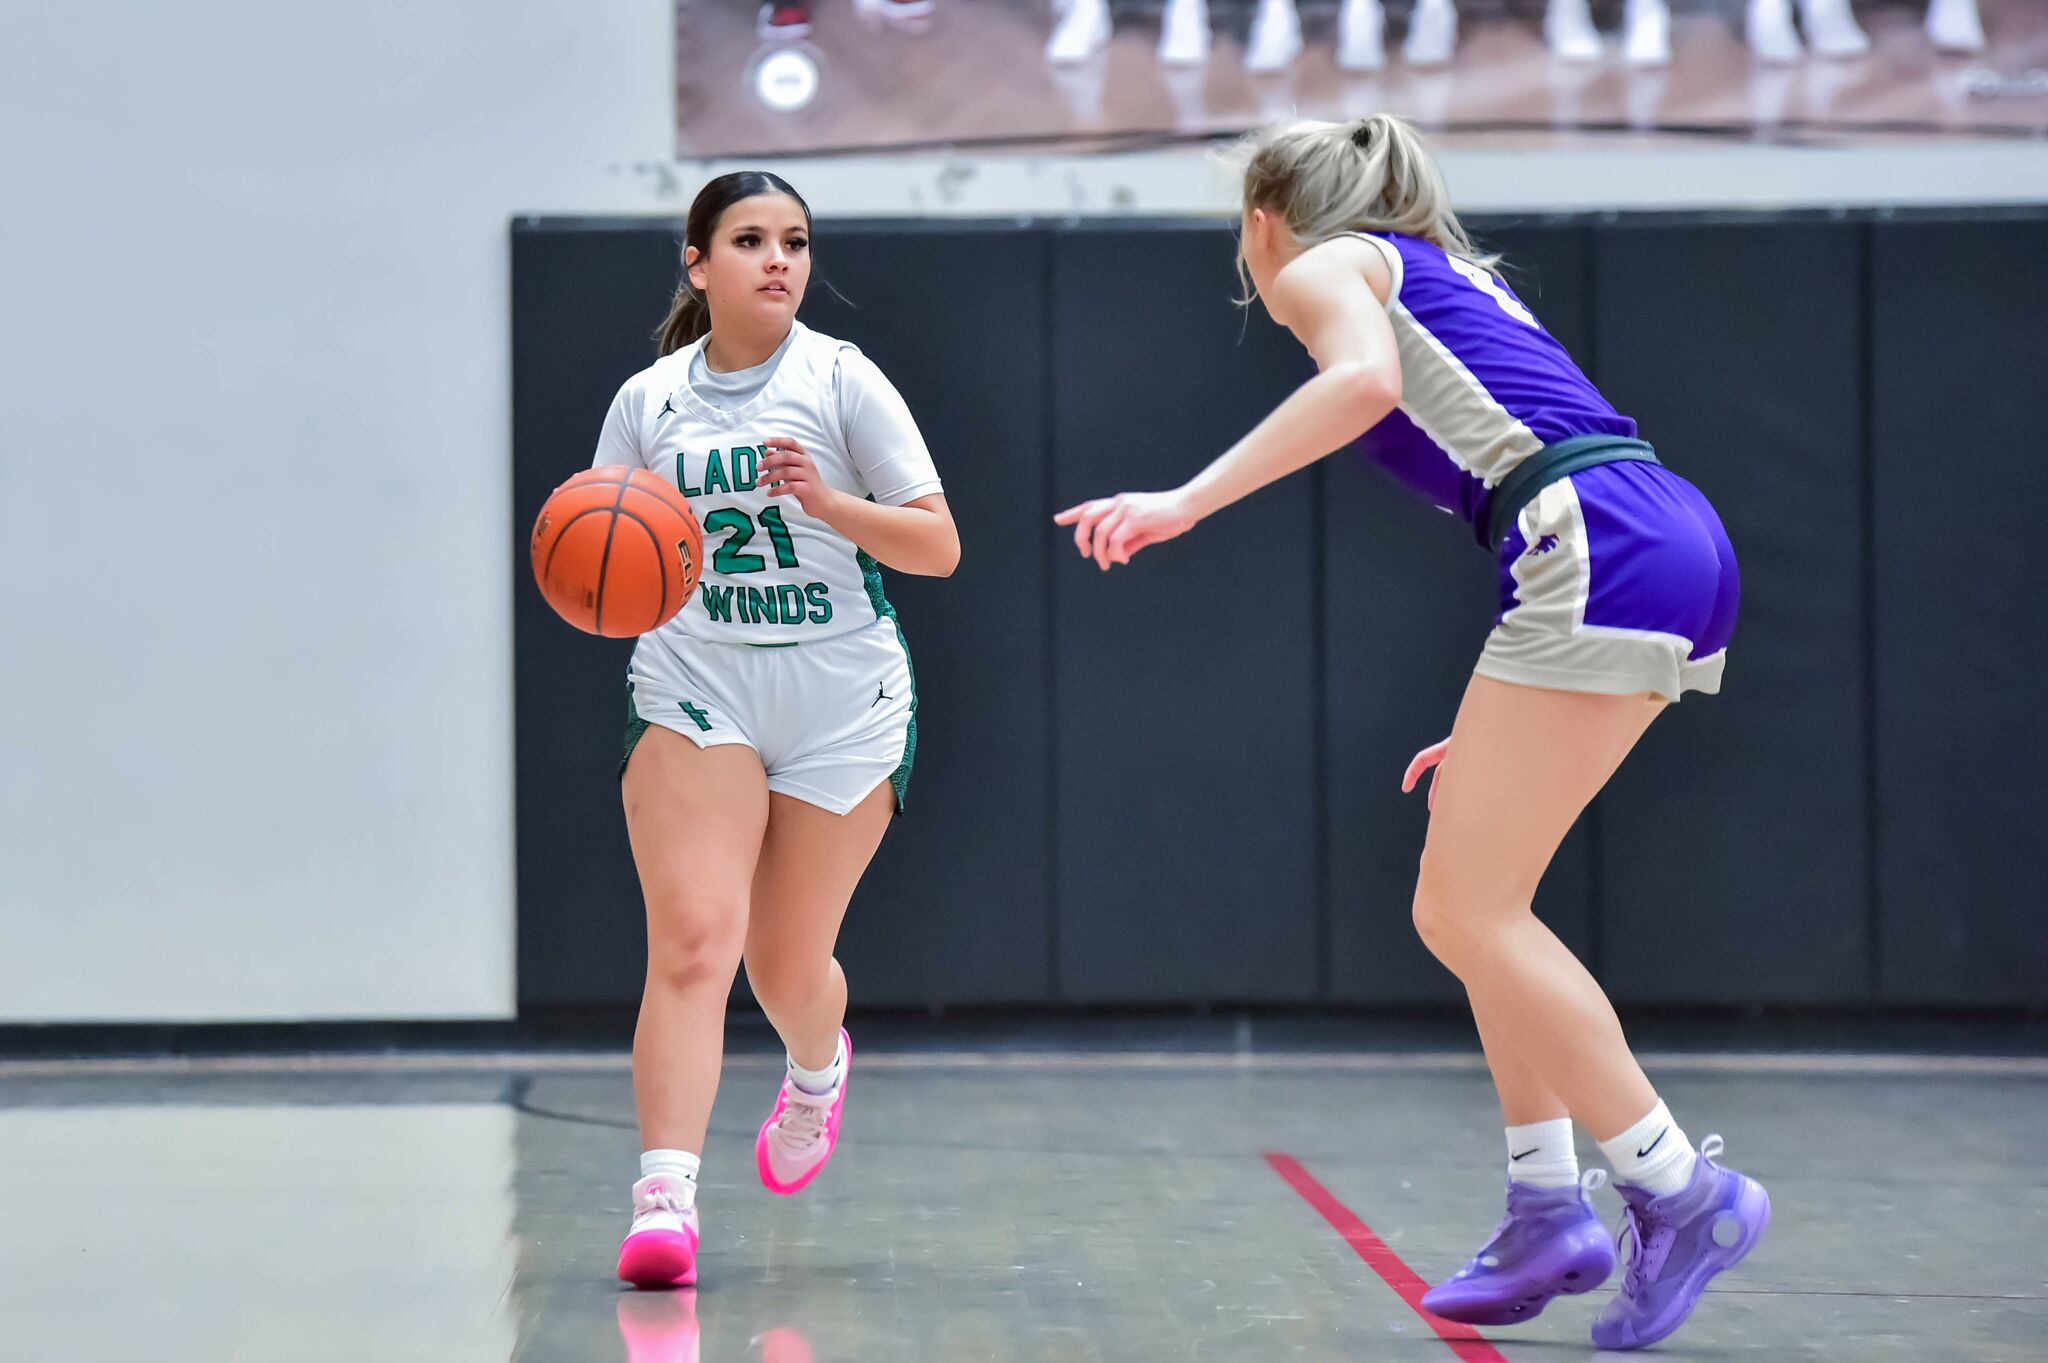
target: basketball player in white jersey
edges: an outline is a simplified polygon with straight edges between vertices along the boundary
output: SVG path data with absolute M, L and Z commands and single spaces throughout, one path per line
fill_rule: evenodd
M 779 176 L 738 171 L 707 183 L 688 213 L 683 279 L 660 335 L 662 358 L 624 384 L 604 421 L 594 464 L 645 467 L 682 489 L 704 529 L 706 565 L 698 595 L 671 622 L 641 637 L 631 660 L 623 790 L 628 829 L 647 907 L 649 965 L 634 1047 L 634 1083 L 644 1155 L 617 1274 L 642 1288 L 693 1284 L 700 1231 L 694 1197 L 700 1156 L 721 1069 L 724 1011 L 742 958 L 753 992 L 788 1049 L 788 1073 L 755 1145 L 758 1175 L 772 1192 L 794 1194 L 819 1174 L 837 1141 L 847 1079 L 846 980 L 832 953 L 845 909 L 890 820 L 903 806 L 916 736 L 916 698 L 908 653 L 878 569 L 948 576 L 959 562 L 959 542 L 930 454 L 900 395 L 854 346 L 816 333 L 795 319 L 810 275 L 810 211 Z

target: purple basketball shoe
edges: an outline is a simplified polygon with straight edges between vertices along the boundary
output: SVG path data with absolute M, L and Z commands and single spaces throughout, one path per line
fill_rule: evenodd
M 1603 1171 L 1589 1171 L 1579 1185 L 1563 1188 L 1541 1188 L 1510 1180 L 1507 1191 L 1507 1213 L 1491 1237 L 1456 1275 L 1428 1291 L 1421 1300 L 1425 1309 L 1445 1319 L 1473 1325 L 1505 1325 L 1533 1319 L 1556 1295 L 1588 1292 L 1606 1281 L 1616 1262 L 1608 1234 L 1586 1196 L 1606 1179 Z
M 1711 1278 L 1742 1260 L 1756 1244 L 1769 1220 L 1770 1204 L 1764 1188 L 1754 1180 L 1712 1162 L 1724 1147 L 1720 1135 L 1709 1135 L 1702 1143 L 1690 1182 L 1684 1189 L 1660 1198 L 1628 1184 L 1616 1184 L 1627 1206 L 1623 1238 L 1634 1242 L 1621 1286 L 1594 1324 L 1591 1337 L 1598 1348 L 1619 1350 L 1645 1347 L 1669 1336 L 1689 1317 Z

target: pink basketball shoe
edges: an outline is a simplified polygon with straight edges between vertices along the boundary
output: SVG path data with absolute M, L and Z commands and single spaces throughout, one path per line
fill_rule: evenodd
M 757 1166 L 762 1182 L 769 1190 L 780 1195 L 792 1195 L 807 1186 L 824 1167 L 836 1148 L 850 1069 L 851 1053 L 850 1037 L 842 1027 L 839 1038 L 845 1061 L 837 1087 L 830 1093 L 815 1096 L 799 1088 L 786 1074 L 774 1110 L 761 1128 L 756 1141 Z
M 696 1260 L 700 1239 L 698 1213 L 693 1203 L 685 1206 L 680 1178 L 659 1174 L 640 1179 L 633 1187 L 634 1219 L 618 1254 L 617 1277 L 642 1289 L 692 1286 L 697 1282 Z

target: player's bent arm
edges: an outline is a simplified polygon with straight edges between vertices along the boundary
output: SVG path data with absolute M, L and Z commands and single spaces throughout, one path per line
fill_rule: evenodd
M 932 493 L 900 506 L 883 505 L 842 493 L 832 499 L 818 517 L 888 568 L 912 574 L 939 577 L 951 576 L 960 562 L 961 548 L 957 530 L 943 493 Z
M 1285 267 L 1275 280 L 1270 310 L 1285 321 L 1318 362 L 1319 371 L 1232 448 L 1180 489 L 1188 513 L 1197 521 L 1354 440 L 1393 411 L 1401 399 L 1401 377 L 1395 339 L 1385 308 L 1347 252 L 1312 248 Z

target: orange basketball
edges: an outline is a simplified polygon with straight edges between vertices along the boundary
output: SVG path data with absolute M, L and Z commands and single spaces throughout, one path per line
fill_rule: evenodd
M 702 530 L 681 491 L 647 470 L 605 465 L 580 472 L 557 488 L 542 508 L 529 541 L 535 578 L 548 603 L 569 623 L 588 633 L 615 638 L 632 637 L 654 630 L 676 616 L 696 588 L 703 568 Z

